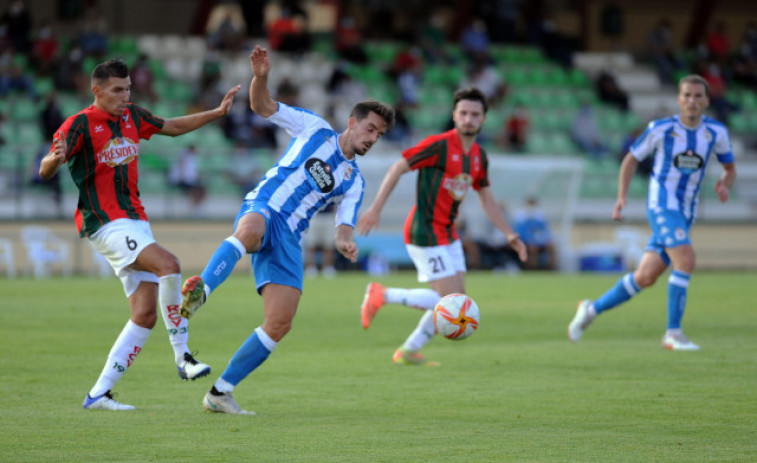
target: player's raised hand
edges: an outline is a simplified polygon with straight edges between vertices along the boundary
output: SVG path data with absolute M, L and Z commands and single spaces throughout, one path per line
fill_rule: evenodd
M 218 108 L 222 116 L 227 115 L 232 107 L 233 101 L 234 96 L 240 91 L 242 85 L 238 85 L 228 90 L 221 103 Z
M 250 55 L 251 68 L 254 76 L 263 77 L 267 76 L 271 68 L 268 52 L 265 48 L 262 48 L 257 44 Z
M 622 210 L 625 208 L 626 204 L 626 200 L 624 199 L 618 199 L 615 204 L 613 210 L 612 216 L 614 220 L 623 220 Z
M 718 179 L 715 185 L 714 189 L 720 201 L 724 203 L 728 201 L 729 197 L 729 190 L 725 183 L 722 179 Z

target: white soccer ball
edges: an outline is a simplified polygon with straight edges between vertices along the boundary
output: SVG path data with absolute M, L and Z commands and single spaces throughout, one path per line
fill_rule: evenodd
M 445 296 L 439 300 L 434 309 L 434 324 L 437 332 L 447 338 L 453 340 L 462 340 L 472 335 L 478 326 L 480 317 L 478 306 L 471 298 L 464 294 L 456 294 L 458 293 Z

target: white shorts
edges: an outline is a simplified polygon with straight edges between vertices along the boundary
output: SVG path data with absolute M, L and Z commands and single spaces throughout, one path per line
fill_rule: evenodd
M 87 239 L 95 251 L 101 254 L 110 264 L 117 276 L 121 279 L 127 299 L 136 289 L 142 281 L 158 283 L 159 279 L 154 273 L 135 270 L 128 267 L 135 262 L 138 256 L 144 248 L 155 242 L 150 226 L 148 221 L 128 219 L 118 219 L 104 225 L 94 234 Z
M 455 240 L 452 244 L 446 245 L 423 247 L 410 244 L 406 244 L 407 251 L 417 270 L 418 274 L 418 281 L 423 283 L 437 280 L 457 274 L 457 272 L 466 272 L 465 258 L 462 245 L 460 240 Z

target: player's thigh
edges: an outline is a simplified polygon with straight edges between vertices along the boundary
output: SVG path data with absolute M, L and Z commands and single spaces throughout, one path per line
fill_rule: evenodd
M 660 253 L 652 250 L 649 250 L 644 253 L 638 266 L 634 273 L 634 280 L 642 289 L 653 284 L 666 269 L 668 265 L 667 258 Z
M 147 246 L 143 250 L 138 256 L 136 260 L 130 267 L 134 269 L 154 273 L 159 276 L 175 273 L 180 273 L 180 267 L 178 259 L 176 256 L 155 242 Z
M 457 274 L 429 282 L 429 286 L 441 296 L 456 293 L 460 293 L 464 294 L 466 292 L 464 279 L 465 273 L 463 272 L 458 272 Z
M 461 242 L 458 240 L 450 244 L 437 246 L 417 246 L 410 244 L 406 245 L 407 251 L 417 270 L 419 282 L 429 282 L 453 277 L 460 272 L 465 272 L 465 259 Z
M 268 210 L 265 204 L 261 204 L 254 201 L 245 201 L 241 207 L 234 223 L 234 229 L 233 236 L 240 240 L 248 252 L 256 252 L 261 246 L 266 233 L 267 224 L 271 216 L 271 211 Z
M 669 255 L 674 269 L 688 273 L 690 273 L 694 270 L 696 257 L 693 246 L 689 244 L 683 244 L 670 248 L 666 249 L 667 254 Z

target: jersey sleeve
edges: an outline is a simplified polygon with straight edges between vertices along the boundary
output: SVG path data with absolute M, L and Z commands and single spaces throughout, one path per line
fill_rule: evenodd
M 407 160 L 409 166 L 413 170 L 434 165 L 442 153 L 442 142 L 436 137 L 428 137 L 417 144 L 416 146 L 409 148 L 402 152 L 402 156 Z
M 137 105 L 132 105 L 132 110 L 131 114 L 134 119 L 137 126 L 140 138 L 149 140 L 153 135 L 161 130 L 165 122 L 163 118 L 153 115 L 149 110 Z
M 479 191 L 481 188 L 490 186 L 488 175 L 488 157 L 486 151 L 479 147 L 480 153 L 481 167 L 480 172 L 478 176 L 474 181 L 472 185 L 475 191 Z
M 630 149 L 631 154 L 639 161 L 643 160 L 651 154 L 655 152 L 656 138 L 655 124 L 654 121 L 649 123 L 645 130 L 636 140 L 631 146 Z
M 729 164 L 734 162 L 734 156 L 732 151 L 731 144 L 727 130 L 723 129 L 717 131 L 717 136 L 714 148 L 718 161 L 722 164 Z
M 361 175 L 349 189 L 342 200 L 337 206 L 335 224 L 336 226 L 341 225 L 347 225 L 354 228 L 356 224 L 358 211 L 362 203 L 364 187 L 364 181 Z
M 320 116 L 310 111 L 300 108 L 292 107 L 278 101 L 278 109 L 273 115 L 269 116 L 267 120 L 286 130 L 291 137 L 296 137 L 305 132 L 314 132 L 322 127 L 331 128 L 327 121 Z

